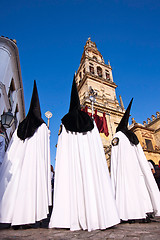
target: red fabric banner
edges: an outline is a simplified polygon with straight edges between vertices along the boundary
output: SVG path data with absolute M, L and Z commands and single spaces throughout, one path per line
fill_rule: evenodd
M 107 123 L 106 117 L 104 112 L 103 115 L 103 117 L 98 116 L 97 114 L 97 110 L 95 110 L 95 114 L 93 116 L 98 129 L 100 133 L 103 133 L 107 136 L 109 136 L 108 128 Z M 90 116 L 92 116 L 92 114 L 88 112 L 88 108 L 86 105 L 85 108 L 83 111 L 85 112 Z

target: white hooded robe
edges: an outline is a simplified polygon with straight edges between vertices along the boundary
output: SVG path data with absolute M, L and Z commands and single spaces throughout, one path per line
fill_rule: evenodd
M 156 216 L 160 216 L 160 193 L 150 168 L 147 160 L 140 144 L 136 145 L 131 144 L 129 140 L 123 132 L 119 131 L 115 134 L 114 138 L 118 138 L 119 140 L 118 145 L 112 146 L 111 155 L 111 177 L 112 185 L 120 218 L 125 221 L 131 219 L 141 219 L 146 218 L 146 214 L 149 213 L 154 212 Z
M 16 225 L 31 224 L 41 220 L 47 218 L 48 210 L 48 206 L 51 205 L 51 194 L 50 163 L 50 149 L 49 130 L 44 122 L 36 131 L 32 137 L 28 138 L 23 141 L 17 135 L 17 129 L 14 133 L 11 140 L 0 169 L 0 223 L 9 223 L 12 225 Z
M 63 125 L 62 128 L 62 132 L 59 137 L 58 142 L 56 158 L 54 194 L 54 205 L 49 226 L 51 228 L 68 228 L 71 230 L 79 230 L 81 229 L 90 231 L 97 229 L 105 229 L 119 223 L 120 221 L 117 211 L 115 201 L 113 195 L 109 173 L 105 156 L 102 144 L 98 130 L 94 123 L 94 129 L 85 133 L 78 133 L 67 131 Z

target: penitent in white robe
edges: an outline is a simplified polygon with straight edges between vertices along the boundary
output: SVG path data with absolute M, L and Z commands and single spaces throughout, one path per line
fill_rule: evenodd
M 82 229 L 90 231 L 97 229 L 105 229 L 119 223 L 120 222 L 117 211 L 115 201 L 113 195 L 109 173 L 100 136 L 96 125 L 94 125 L 94 129 L 86 133 L 78 133 L 67 131 L 63 125 L 62 128 L 62 132 L 59 137 L 56 158 L 55 178 L 54 199 L 54 205 L 49 226 L 51 228 L 68 228 L 73 231 Z
M 141 219 L 146 218 L 146 214 L 149 213 L 154 212 L 156 216 L 160 216 L 160 193 L 148 163 L 141 146 L 139 142 L 138 146 L 131 144 L 127 137 L 120 131 L 116 133 L 114 137 L 119 138 L 119 142 L 117 146 L 112 146 L 111 157 L 111 179 L 115 198 L 120 218 L 125 221 L 131 219 Z
M 48 206 L 51 205 L 51 195 L 50 164 L 50 148 L 49 131 L 46 124 L 42 124 L 37 130 L 31 138 L 28 138 L 23 141 L 17 137 L 17 129 L 14 133 L 10 143 L 3 162 L 0 169 L 0 223 L 11 223 L 11 225 L 16 225 L 31 224 L 41 220 L 47 218 L 48 210 Z

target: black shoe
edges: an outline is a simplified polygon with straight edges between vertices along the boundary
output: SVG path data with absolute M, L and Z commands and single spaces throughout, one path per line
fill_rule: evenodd
M 19 230 L 21 226 L 22 225 L 15 225 L 11 227 L 15 230 Z

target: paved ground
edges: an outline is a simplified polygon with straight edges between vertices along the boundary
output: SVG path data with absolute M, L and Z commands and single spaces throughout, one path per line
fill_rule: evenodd
M 130 224 L 128 223 L 120 224 L 115 227 L 105 230 L 102 231 L 98 230 L 90 232 L 79 230 L 81 231 L 76 231 L 72 232 L 68 230 L 64 229 L 41 229 L 43 228 L 36 229 L 18 230 L 8 229 L 0 230 L 0 240 L 13 240 L 11 239 L 20 240 L 69 240 L 67 239 L 75 240 L 79 239 L 88 240 L 114 240 L 112 239 L 121 240 L 119 239 L 128 240 L 160 240 L 160 216 L 159 218 L 155 218 L 155 220 L 150 223 L 134 223 Z

